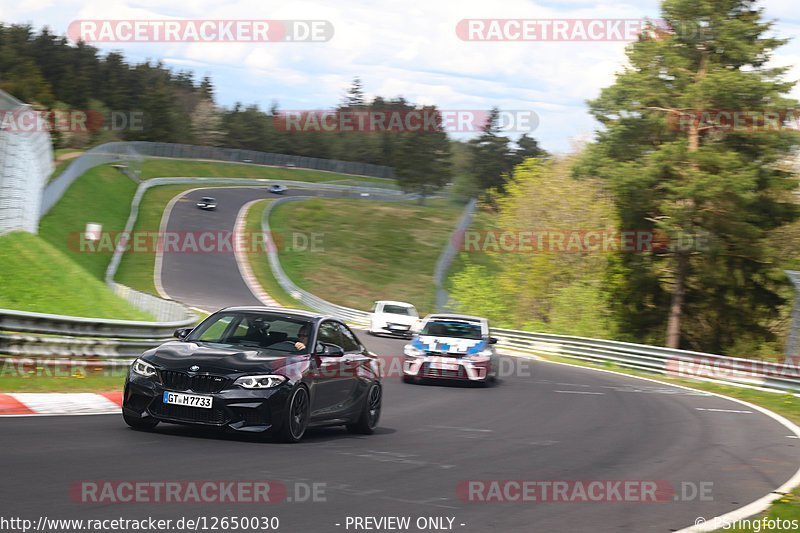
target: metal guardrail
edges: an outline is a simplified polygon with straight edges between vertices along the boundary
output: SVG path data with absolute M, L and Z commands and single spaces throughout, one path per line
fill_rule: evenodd
M 434 272 L 434 284 L 436 291 L 436 298 L 435 307 L 437 312 L 445 311 L 449 306 L 450 299 L 448 293 L 443 287 L 445 278 L 448 270 L 457 253 L 465 232 L 471 223 L 477 206 L 477 199 L 473 198 L 468 202 L 458 223 L 437 261 Z
M 176 328 L 188 326 L 194 323 L 195 318 L 169 322 L 150 322 L 66 316 L 4 309 L 0 309 L 0 331 L 4 333 L 31 333 L 49 336 L 90 337 L 101 339 L 162 339 L 170 337 Z
M 96 319 L 0 309 L 0 353 L 13 356 L 44 357 L 132 357 L 169 339 L 174 329 L 193 325 L 198 318 L 180 303 L 155 297 L 113 282 L 125 248 L 120 246 L 115 252 L 106 270 L 105 280 L 111 290 L 137 308 L 154 316 L 157 322 Z M 163 143 L 135 142 L 114 142 L 95 147 L 73 161 L 65 171 L 48 185 L 43 193 L 41 213 L 45 213 L 55 205 L 74 181 L 88 170 L 100 165 L 115 162 L 129 162 L 132 169 L 138 167 L 143 157 L 189 158 L 302 168 L 367 176 L 393 178 L 393 169 L 375 165 L 248 151 Z M 342 190 L 344 194 L 379 195 L 405 197 L 402 191 L 381 184 L 362 181 L 344 184 L 286 180 L 178 177 L 174 178 L 156 178 L 141 182 L 132 201 L 130 214 L 124 231 L 130 233 L 135 225 L 141 200 L 148 188 L 162 185 L 181 184 L 251 186 L 265 186 L 276 181 L 295 187 L 311 187 L 328 190 Z M 335 315 L 357 322 L 362 312 L 350 313 L 344 308 L 336 306 Z M 308 294 L 307 299 L 317 307 L 325 307 L 326 302 Z
M 800 393 L 800 362 L 784 364 L 758 360 L 730 357 L 691 351 L 616 341 L 497 328 L 492 328 L 492 334 L 499 339 L 498 348 L 535 355 L 552 355 L 598 363 L 612 363 L 618 366 L 661 374 L 719 382 L 737 386 L 793 393 Z M 292 282 L 281 267 L 276 248 L 270 237 L 269 217 L 273 209 L 281 203 L 309 199 L 305 197 L 289 197 L 270 203 L 262 217 L 262 229 L 268 240 L 268 255 L 270 267 L 277 281 L 286 292 L 309 308 L 360 325 L 368 324 L 371 313 L 334 304 L 305 291 Z M 443 264 L 447 254 L 443 252 L 436 270 L 444 273 Z M 466 210 L 462 220 L 471 216 L 474 209 L 474 204 Z M 452 240 L 448 246 L 454 246 Z
M 15 333 L 9 334 L 0 332 L 0 354 L 22 357 L 48 358 L 59 357 L 72 357 L 135 358 L 143 352 L 164 342 L 169 339 L 141 339 L 85 338 L 58 336 L 40 336 Z
M 76 159 L 55 179 L 48 184 L 43 191 L 40 215 L 44 215 L 58 202 L 69 187 L 78 177 L 90 169 L 100 165 L 117 162 L 129 162 L 135 166 L 141 163 L 142 158 L 148 157 L 218 161 L 303 169 L 389 179 L 394 178 L 394 171 L 391 167 L 362 163 L 323 159 L 235 149 L 140 141 L 106 143 L 92 148 Z
M 616 341 L 493 328 L 493 335 L 498 338 L 498 347 L 536 355 L 552 355 L 598 363 L 611 363 L 622 367 L 675 376 L 719 382 L 737 386 L 795 393 L 800 393 L 800 362 L 777 363 L 768 361 L 722 356 L 713 354 Z
M 266 238 L 269 264 L 273 274 L 281 287 L 291 296 L 304 305 L 321 313 L 331 315 L 353 324 L 360 325 L 365 325 L 369 324 L 370 313 L 334 304 L 316 296 L 302 289 L 292 282 L 280 264 L 276 246 L 272 238 L 269 223 L 269 216 L 275 207 L 283 203 L 306 200 L 311 197 L 286 197 L 275 201 L 269 204 L 262 215 L 262 231 Z

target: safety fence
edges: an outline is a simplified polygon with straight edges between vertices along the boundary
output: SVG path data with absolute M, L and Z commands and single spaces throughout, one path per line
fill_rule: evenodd
M 269 217 L 274 208 L 284 203 L 305 200 L 309 197 L 287 197 L 270 203 L 264 211 L 261 224 L 263 233 L 267 240 L 268 259 L 271 271 L 279 284 L 289 295 L 305 306 L 318 312 L 337 317 L 347 322 L 362 326 L 368 324 L 370 313 L 334 304 L 316 296 L 300 288 L 287 275 L 280 264 L 276 244 L 272 241 Z
M 468 202 L 458 223 L 446 245 L 438 259 L 435 267 L 433 279 L 436 292 L 436 300 L 435 307 L 438 312 L 444 311 L 451 305 L 449 295 L 444 286 L 444 282 L 446 278 L 447 272 L 458 251 L 459 246 L 465 232 L 471 223 L 477 206 L 477 200 L 473 198 Z
M 137 141 L 108 143 L 94 147 L 77 158 L 56 178 L 45 187 L 42 195 L 41 214 L 46 214 L 60 199 L 72 183 L 88 170 L 100 165 L 118 162 L 137 169 L 143 158 L 170 158 L 230 162 L 269 166 L 315 170 L 334 173 L 390 179 L 394 178 L 394 171 L 392 167 L 362 163 L 326 159 L 225 148 L 168 143 Z
M 84 357 L 88 356 L 111 357 L 132 357 L 171 338 L 175 329 L 192 326 L 197 320 L 193 315 L 180 320 L 156 322 L 119 320 L 68 316 L 0 309 L 0 354 L 31 357 Z
M 730 357 L 706 353 L 616 341 L 503 329 L 493 329 L 493 335 L 498 338 L 498 347 L 509 351 L 546 356 L 555 356 L 597 363 L 608 364 L 648 372 L 729 384 L 743 387 L 774 391 L 800 393 L 800 362 L 789 359 L 782 363 L 753 359 Z

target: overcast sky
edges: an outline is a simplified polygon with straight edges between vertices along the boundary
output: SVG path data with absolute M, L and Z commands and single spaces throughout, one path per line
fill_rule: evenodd
M 45 25 L 61 35 L 75 19 L 323 19 L 332 22 L 336 35 L 327 43 L 174 43 L 98 44 L 101 51 L 120 50 L 132 61 L 161 59 L 170 67 L 193 70 L 198 77 L 210 74 L 216 87 L 218 103 L 229 106 L 235 102 L 256 103 L 266 110 L 274 100 L 284 109 L 318 109 L 336 106 L 353 77 L 361 76 L 368 96 L 404 97 L 418 104 L 435 104 L 444 109 L 487 109 L 493 106 L 516 110 L 534 110 L 541 119 L 533 135 L 550 151 L 568 151 L 572 140 L 590 137 L 596 126 L 584 102 L 596 96 L 601 88 L 610 84 L 623 63 L 625 42 L 468 42 L 457 38 L 455 27 L 464 18 L 615 19 L 659 18 L 658 1 L 629 2 L 568 0 L 552 1 L 505 0 L 502 4 L 475 0 L 339 0 L 324 2 L 301 0 L 279 1 L 243 0 L 239 1 L 199 0 L 172 3 L 161 0 L 0 0 L 0 20 L 7 23 L 32 23 L 37 29 Z M 800 37 L 800 11 L 795 0 L 764 0 L 765 17 L 778 20 L 777 33 L 784 37 Z M 800 41 L 795 39 L 776 53 L 776 63 L 792 65 L 791 79 L 800 79 Z M 800 88 L 795 88 L 794 95 L 800 99 Z

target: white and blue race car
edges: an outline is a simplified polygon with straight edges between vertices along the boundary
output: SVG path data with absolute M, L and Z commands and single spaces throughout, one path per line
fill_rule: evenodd
M 454 314 L 433 314 L 427 316 L 420 324 L 418 332 L 404 350 L 405 359 L 403 365 L 404 381 L 411 382 L 421 379 L 450 379 L 486 383 L 494 381 L 497 373 L 497 359 L 494 347 L 496 339 L 490 336 L 489 324 L 486 318 Z

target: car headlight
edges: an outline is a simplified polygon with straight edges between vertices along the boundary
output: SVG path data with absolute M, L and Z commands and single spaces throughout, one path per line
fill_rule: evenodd
M 146 362 L 141 359 L 137 358 L 132 365 L 133 372 L 144 377 L 151 377 L 156 376 L 157 372 L 154 366 Z
M 417 348 L 410 344 L 409 344 L 404 347 L 404 355 L 412 357 L 420 357 L 425 355 L 425 352 L 422 350 Z
M 256 375 L 254 376 L 244 376 L 237 379 L 234 383 L 235 384 L 247 389 L 266 389 L 275 387 L 285 382 L 288 378 L 278 375 Z

